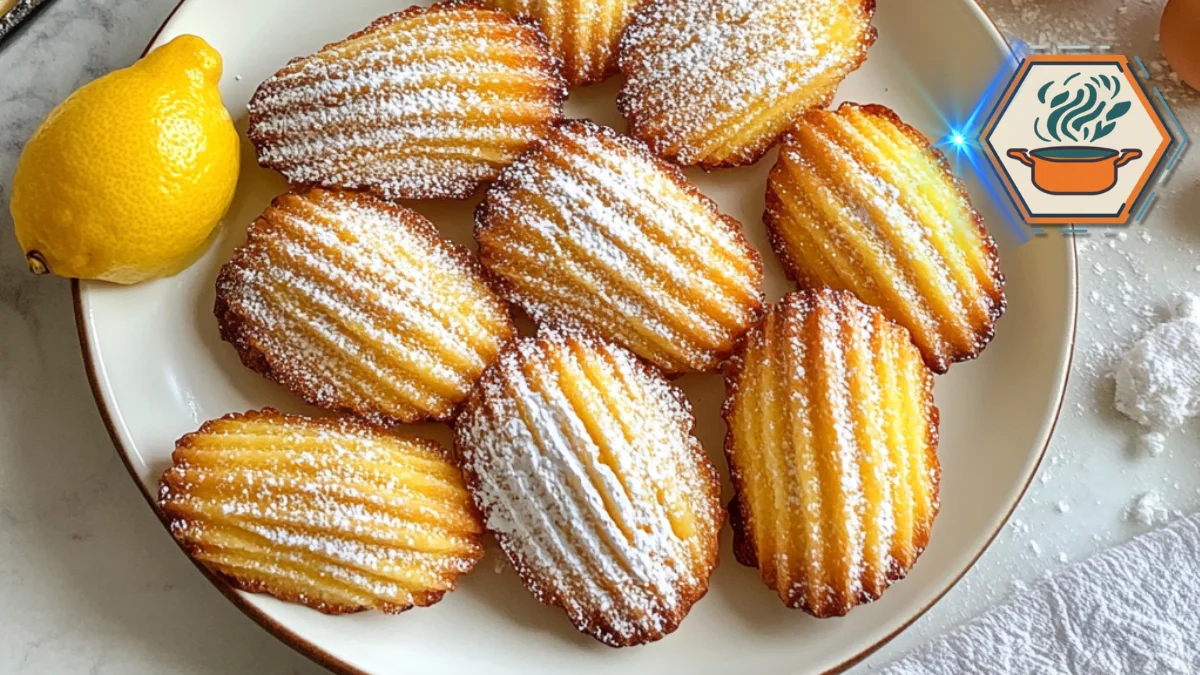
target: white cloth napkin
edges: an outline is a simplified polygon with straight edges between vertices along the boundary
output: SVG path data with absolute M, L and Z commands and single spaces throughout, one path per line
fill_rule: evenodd
M 877 672 L 889 675 L 1166 675 L 1200 673 L 1200 513 L 1103 552 L 1070 567 Z

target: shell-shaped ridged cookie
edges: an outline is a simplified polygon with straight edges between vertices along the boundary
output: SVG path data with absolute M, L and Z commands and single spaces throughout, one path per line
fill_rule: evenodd
M 925 548 L 939 505 L 940 468 L 936 453 L 939 412 L 933 404 L 932 377 L 905 330 L 847 292 L 825 290 L 793 292 L 782 299 L 749 336 L 728 378 L 724 415 L 728 428 L 725 446 L 736 494 L 730 508 L 736 558 L 744 565 L 759 567 L 764 582 L 790 607 L 802 609 L 818 617 L 843 616 L 857 605 L 877 599 L 893 581 L 903 578 Z
M 915 129 L 901 122 L 894 112 L 884 106 L 844 104 L 836 111 L 810 111 L 803 116 L 787 140 L 769 177 L 765 217 L 772 244 L 788 273 L 804 285 L 850 290 L 908 329 L 930 368 L 941 374 L 954 362 L 975 358 L 993 337 L 995 323 L 1005 310 L 1004 280 L 1000 271 L 996 246 L 960 182 L 955 179 L 943 156 Z
M 570 120 L 506 170 L 489 190 L 475 217 L 480 259 L 495 279 L 500 292 L 540 322 L 584 327 L 632 351 L 669 373 L 714 369 L 736 348 L 739 338 L 761 314 L 763 273 L 760 256 L 746 240 L 737 221 L 718 212 L 717 207 L 684 178 L 681 172 L 651 155 L 642 144 L 589 121 Z
M 626 77 L 617 106 L 629 122 L 631 134 L 647 142 L 655 152 L 686 166 L 719 167 L 755 163 L 805 109 L 828 105 L 842 79 L 861 65 L 876 34 L 870 25 L 875 0 L 656 0 L 640 6 L 620 42 L 619 67 Z
M 611 646 L 629 646 L 657 640 L 676 629 L 693 604 L 705 594 L 718 555 L 718 533 L 722 520 L 718 475 L 691 432 L 695 421 L 683 393 L 627 351 L 578 331 L 543 330 L 537 338 L 519 338 L 486 374 L 455 422 L 455 445 L 477 507 L 526 587 L 543 603 L 563 607 L 576 628 Z
M 246 242 L 218 274 L 215 310 L 223 339 L 234 345 L 246 366 L 283 385 L 313 405 L 352 412 L 378 424 L 448 419 L 515 331 L 505 305 L 490 289 L 478 264 L 466 250 L 442 238 L 430 222 L 412 210 L 362 194 L 311 188 L 279 196 L 249 228 Z
M 617 71 L 617 47 L 623 31 L 634 11 L 644 0 L 483 0 L 486 4 L 518 16 L 528 17 L 537 20 L 548 39 L 551 49 L 562 60 L 564 74 L 569 85 L 585 85 L 599 82 Z
M 159 505 L 175 539 L 195 559 L 242 591 L 265 593 L 333 615 L 373 609 L 391 613 L 436 603 L 482 556 L 482 525 L 458 470 L 435 442 L 401 437 L 349 419 L 314 419 L 266 409 L 215 419 L 177 441 L 172 464 L 160 481 Z
M 368 191 L 388 199 L 465 197 L 550 130 L 552 123 L 561 118 L 566 91 L 559 64 L 535 25 L 469 2 L 449 2 L 427 7 L 414 7 L 379 19 L 363 30 L 308 57 L 297 58 L 260 85 L 249 104 L 249 138 L 255 147 L 260 165 L 280 171 L 290 183 Z

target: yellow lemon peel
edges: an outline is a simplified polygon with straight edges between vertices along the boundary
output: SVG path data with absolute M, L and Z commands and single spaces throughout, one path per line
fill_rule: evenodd
M 183 34 L 129 67 L 109 74 L 81 87 L 50 113 L 25 146 L 14 178 L 11 208 L 17 236 L 32 272 L 129 284 L 172 274 L 189 264 L 223 217 L 234 195 L 239 171 L 239 137 L 217 87 L 223 67 L 219 53 L 199 37 Z

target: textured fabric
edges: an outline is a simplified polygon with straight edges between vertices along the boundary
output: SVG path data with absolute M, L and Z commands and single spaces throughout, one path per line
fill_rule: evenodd
M 1063 571 L 881 670 L 882 675 L 1165 675 L 1200 673 L 1200 513 L 1108 550 Z

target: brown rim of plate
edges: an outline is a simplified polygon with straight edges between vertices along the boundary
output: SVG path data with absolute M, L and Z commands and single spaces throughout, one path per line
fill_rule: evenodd
M 941 600 L 979 560 L 1002 530 L 1025 495 L 1040 467 L 1060 418 L 1074 357 L 1078 317 L 1079 282 L 1078 273 L 1077 242 L 1072 236 L 1071 255 L 1076 263 L 1074 267 L 1074 311 L 1072 316 L 1066 372 L 1045 443 L 1040 450 L 1032 472 L 995 530 L 966 566 L 926 604 L 894 630 L 854 656 L 819 675 L 837 675 L 856 665 L 896 637 Z M 340 675 L 373 675 L 341 660 L 287 628 L 253 604 L 239 591 L 188 556 L 197 569 L 238 609 L 285 644 L 318 664 Z M 130 460 L 131 453 L 124 447 L 115 428 L 111 414 L 100 391 L 93 357 L 89 347 L 88 330 L 84 317 L 79 279 L 71 279 L 71 289 L 75 320 L 84 364 L 91 391 L 104 424 L 127 472 L 166 529 L 166 522 L 154 496 L 141 481 Z M 187 0 L 180 0 L 152 37 L 141 55 L 147 54 L 156 40 Z M 1011 51 L 1012 47 L 984 8 L 972 0 L 978 10 Z

